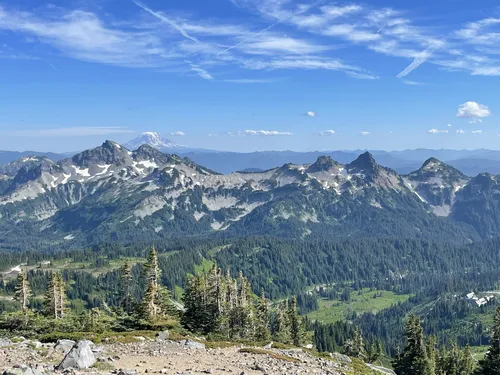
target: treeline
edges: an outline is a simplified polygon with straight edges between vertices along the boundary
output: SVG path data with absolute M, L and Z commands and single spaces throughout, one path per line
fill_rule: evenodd
M 148 329 L 160 329 L 178 324 L 190 332 L 197 333 L 224 340 L 243 340 L 263 342 L 273 339 L 286 344 L 301 345 L 305 338 L 304 322 L 297 310 L 296 297 L 280 302 L 276 309 L 272 309 L 262 289 L 260 297 L 255 296 L 247 279 L 240 272 L 237 278 L 233 278 L 229 272 L 225 272 L 215 264 L 209 272 L 189 277 L 182 299 L 184 306 L 177 304 L 171 297 L 169 289 L 162 285 L 159 257 L 156 249 L 152 248 L 148 255 L 146 263 L 141 266 L 140 272 L 136 272 L 126 263 L 119 271 L 119 298 L 115 306 L 108 306 L 104 301 L 102 308 L 73 310 L 68 303 L 68 284 L 60 273 L 47 272 L 43 301 L 33 298 L 31 284 L 24 270 L 18 275 L 14 289 L 14 298 L 18 303 L 20 312 L 4 313 L 0 316 L 0 329 L 29 335 L 36 334 L 48 335 L 81 332 L 97 332 Z M 135 298 L 133 290 L 136 285 L 140 285 L 142 289 L 141 298 Z M 37 271 L 38 275 L 44 271 Z

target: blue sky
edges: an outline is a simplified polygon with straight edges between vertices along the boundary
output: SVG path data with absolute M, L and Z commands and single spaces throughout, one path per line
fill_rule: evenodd
M 492 0 L 473 2 L 465 0 L 337 2 L 323 0 L 191 0 L 173 1 L 151 0 L 61 0 L 44 3 L 39 0 L 0 1 L 0 149 L 70 151 L 92 147 L 107 139 L 125 142 L 144 131 L 156 131 L 178 143 L 193 147 L 240 151 L 293 149 L 298 150 L 441 148 L 500 148 L 500 123 L 495 115 L 500 109 L 500 4 Z

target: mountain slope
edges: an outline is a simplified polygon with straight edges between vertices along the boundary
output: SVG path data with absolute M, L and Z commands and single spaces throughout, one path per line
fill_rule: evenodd
M 476 239 L 487 233 L 478 229 L 481 224 L 460 214 L 478 204 L 468 186 L 473 182 L 456 170 L 434 159 L 428 161 L 417 171 L 403 177 L 390 169 L 378 165 L 371 154 L 364 153 L 351 163 L 342 164 L 327 156 L 321 156 L 314 163 L 305 165 L 291 164 L 261 172 L 242 172 L 222 175 L 175 155 L 165 154 L 146 144 L 133 152 L 114 142 L 106 141 L 103 145 L 58 162 L 40 159 L 12 164 L 0 180 L 0 233 L 11 233 L 0 246 L 10 246 L 26 231 L 30 231 L 30 237 L 22 240 L 50 244 L 92 243 L 98 241 L 148 241 L 180 235 L 208 235 L 222 232 L 231 236 L 267 234 L 299 238 L 315 233 L 322 236 L 339 237 L 400 237 L 436 239 L 441 236 L 460 243 Z M 500 225 L 494 224 L 488 231 L 500 231 Z M 483 201 L 480 209 L 486 209 Z

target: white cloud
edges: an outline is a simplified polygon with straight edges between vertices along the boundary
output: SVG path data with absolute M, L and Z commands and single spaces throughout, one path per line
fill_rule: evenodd
M 370 132 L 366 131 L 361 131 L 359 134 L 362 136 L 367 136 L 371 134 Z
M 70 127 L 66 128 L 37 129 L 5 131 L 0 132 L 0 134 L 11 136 L 42 137 L 69 137 L 92 136 L 99 136 L 115 134 L 132 133 L 135 131 L 120 127 Z
M 465 131 L 461 129 L 457 129 L 456 132 L 458 134 L 465 134 Z
M 401 80 L 401 82 L 407 85 L 419 86 L 423 86 L 424 84 L 420 82 L 408 80 Z
M 470 120 L 469 119 L 469 124 L 476 124 L 480 123 L 479 124 L 483 122 L 483 120 L 479 118 L 475 118 Z
M 188 34 L 189 33 L 171 19 L 170 19 L 161 12 L 156 12 L 147 7 L 138 1 L 132 0 L 133 2 L 134 3 L 148 13 L 152 15 L 160 20 L 165 23 L 166 23 L 176 30 L 184 37 L 194 42 L 200 43 L 199 42 L 199 41 L 195 38 Z
M 401 72 L 397 75 L 397 78 L 401 78 L 406 76 L 416 69 L 426 61 L 430 57 L 430 53 L 427 51 L 423 51 L 417 56 L 416 56 L 412 63 Z
M 197 73 L 200 77 L 206 80 L 213 80 L 214 78 L 211 74 L 204 69 L 201 68 L 193 65 L 192 67 L 191 65 L 191 71 L 193 71 Z
M 186 134 L 184 132 L 180 131 L 175 131 L 177 132 L 173 132 L 169 133 L 171 137 L 172 136 L 185 136 Z
M 474 130 L 470 133 L 475 134 L 482 134 L 482 130 Z
M 323 131 L 317 134 L 320 136 L 331 136 L 335 135 L 335 131 L 333 130 L 327 130 Z
M 485 118 L 491 116 L 491 110 L 486 106 L 473 101 L 469 101 L 459 106 L 456 117 L 461 118 L 469 118 L 478 119 Z
M 261 40 L 252 42 L 248 42 L 240 45 L 238 48 L 249 54 L 264 54 L 262 55 L 280 53 L 302 55 L 313 54 L 331 49 L 326 46 L 317 45 L 311 42 L 287 37 L 271 36 L 261 37 Z
M 447 124 L 447 127 L 453 127 L 453 125 L 451 124 Z
M 403 79 L 424 63 L 434 64 L 446 71 L 466 71 L 472 75 L 500 76 L 500 32 L 494 29 L 500 26 L 500 18 L 488 17 L 456 27 L 436 28 L 420 21 L 410 19 L 411 13 L 394 9 L 348 3 L 341 5 L 324 5 L 321 0 L 304 5 L 291 0 L 230 0 L 240 7 L 239 11 L 259 17 L 241 17 L 244 21 L 235 22 L 206 17 L 197 19 L 185 12 L 153 9 L 139 0 L 132 0 L 138 6 L 135 18 L 119 19 L 117 14 L 100 13 L 56 7 L 49 12 L 17 9 L 0 6 L 0 32 L 14 33 L 21 43 L 31 38 L 31 44 L 45 44 L 55 49 L 61 54 L 81 61 L 137 68 L 157 68 L 165 72 L 184 72 L 187 59 L 197 66 L 191 70 L 204 79 L 211 80 L 230 69 L 277 69 L 342 71 L 352 78 L 373 80 L 378 78 L 377 74 L 368 71 L 371 62 L 368 56 L 358 64 L 355 59 L 366 54 L 350 54 L 345 63 L 336 50 L 347 47 L 365 48 L 369 52 L 405 59 L 411 63 L 397 75 L 407 85 L 418 85 L 422 83 Z M 30 56 L 14 51 L 0 51 L 0 58 L 22 58 L 43 59 L 43 56 Z M 234 83 L 259 83 L 265 80 L 242 80 L 225 80 Z M 44 48 L 32 48 L 37 53 L 44 53 Z M 261 21 L 268 22 L 265 28 Z
M 224 82 L 240 84 L 247 84 L 266 83 L 270 83 L 276 81 L 272 79 L 225 79 Z
M 214 133 L 211 133 L 207 135 L 210 137 L 217 137 L 218 135 Z
M 225 134 L 232 136 L 290 136 L 294 134 L 290 132 L 263 130 L 246 130 L 244 131 L 232 132 L 228 132 Z
M 311 117 L 316 117 L 316 112 L 312 111 L 308 111 L 306 114 L 306 116 Z
M 427 132 L 430 134 L 448 133 L 448 130 L 439 130 L 434 128 L 432 129 L 431 129 Z

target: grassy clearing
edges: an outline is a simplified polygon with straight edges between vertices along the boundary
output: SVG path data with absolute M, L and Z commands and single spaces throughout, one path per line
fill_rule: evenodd
M 195 265 L 194 267 L 194 271 L 196 275 L 202 275 L 200 274 L 208 273 L 212 268 L 214 264 L 213 260 L 203 259 L 202 263 L 199 265 Z
M 487 346 L 475 346 L 477 347 L 472 347 L 470 348 L 474 359 L 478 361 L 483 359 L 490 348 Z
M 242 348 L 238 351 L 241 353 L 245 353 L 263 355 L 267 355 L 273 358 L 278 360 L 282 360 L 288 362 L 297 363 L 301 363 L 298 359 L 284 355 L 267 350 L 258 348 Z
M 352 292 L 350 301 L 346 302 L 339 300 L 319 300 L 319 309 L 308 314 L 309 319 L 320 321 L 326 323 L 332 323 L 344 319 L 352 312 L 360 314 L 368 312 L 376 313 L 396 303 L 406 301 L 411 295 L 398 295 L 390 291 L 386 291 L 363 289 L 361 293 L 356 292 Z M 382 294 L 374 299 L 374 295 L 378 295 L 380 293 Z

